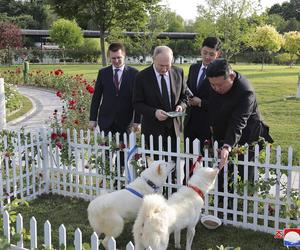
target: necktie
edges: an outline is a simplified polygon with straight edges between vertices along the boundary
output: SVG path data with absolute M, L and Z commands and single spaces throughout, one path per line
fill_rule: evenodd
M 114 71 L 114 84 L 116 88 L 116 91 L 117 95 L 118 95 L 120 83 L 119 81 L 118 72 L 119 70 L 121 70 L 116 68 Z
M 202 69 L 202 73 L 197 84 L 197 89 L 199 89 L 202 84 L 204 79 L 205 79 L 206 75 L 206 69 L 204 66 Z
M 168 93 L 166 79 L 165 81 L 164 75 L 161 75 L 161 86 L 162 94 L 165 110 L 166 111 L 171 111 L 171 107 L 169 98 L 169 94 Z

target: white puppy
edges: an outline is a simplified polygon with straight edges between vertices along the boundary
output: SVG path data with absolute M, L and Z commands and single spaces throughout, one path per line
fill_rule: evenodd
M 213 188 L 216 177 L 218 172 L 218 168 L 204 168 L 198 162 L 190 180 L 188 186 L 183 186 L 167 200 L 161 195 L 155 194 L 147 195 L 144 199 L 136 220 L 134 224 L 133 231 L 136 250 L 143 250 L 150 246 L 155 250 L 164 250 L 168 248 L 169 237 L 170 233 L 175 232 L 175 247 L 180 249 L 180 230 L 186 228 L 187 228 L 186 245 L 186 250 L 191 250 L 192 243 L 195 232 L 195 227 L 198 222 L 204 202 L 204 195 Z
M 88 217 L 90 224 L 95 232 L 100 236 L 101 232 L 105 234 L 105 237 L 102 242 L 103 246 L 107 248 L 108 239 L 111 237 L 117 238 L 122 233 L 124 225 L 124 219 L 135 219 L 135 218 L 142 203 L 144 195 L 159 192 L 162 190 L 161 188 L 166 181 L 167 177 L 174 167 L 175 163 L 167 163 L 163 161 L 151 161 L 148 165 L 149 167 L 142 172 L 140 177 L 137 178 L 124 189 L 101 195 L 91 201 L 88 207 Z

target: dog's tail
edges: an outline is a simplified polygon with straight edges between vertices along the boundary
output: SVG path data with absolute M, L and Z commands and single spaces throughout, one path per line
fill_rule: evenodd
M 147 248 L 149 245 L 153 249 L 166 249 L 165 245 L 168 246 L 169 232 L 169 221 L 170 215 L 168 210 L 168 206 L 165 199 L 161 195 L 155 194 L 145 196 L 142 206 L 139 211 L 137 218 L 134 224 L 133 231 L 135 243 L 136 246 L 141 249 Z

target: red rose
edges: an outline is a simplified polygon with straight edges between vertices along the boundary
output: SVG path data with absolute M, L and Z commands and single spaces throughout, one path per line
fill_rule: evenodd
M 62 149 L 63 145 L 62 144 L 59 140 L 57 141 L 56 142 L 56 146 L 60 149 Z
M 58 69 L 54 71 L 54 74 L 57 76 L 59 76 L 63 74 L 63 71 L 60 69 Z
M 204 141 L 204 145 L 208 146 L 211 145 L 211 140 L 207 139 Z
M 141 158 L 141 154 L 136 153 L 134 156 L 135 161 L 137 161 Z
M 52 133 L 51 135 L 51 139 L 54 140 L 58 137 L 57 133 Z
M 64 131 L 63 133 L 62 131 L 61 136 L 62 137 L 66 140 L 67 139 L 67 135 Z
M 119 149 L 122 150 L 127 147 L 126 146 L 124 143 L 120 143 L 119 145 Z
M 95 93 L 94 92 L 94 88 L 90 85 L 87 85 L 86 88 L 87 91 L 91 94 Z
M 59 90 L 57 93 L 56 91 L 56 96 L 57 96 L 61 98 L 62 96 L 62 94 Z
M 69 103 L 70 106 L 74 106 L 76 103 L 76 101 L 74 100 L 70 100 Z

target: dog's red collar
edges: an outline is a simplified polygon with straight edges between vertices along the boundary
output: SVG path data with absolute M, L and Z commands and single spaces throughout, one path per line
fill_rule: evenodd
M 188 184 L 187 186 L 194 190 L 204 201 L 204 192 L 203 194 L 202 190 L 195 186 Z

